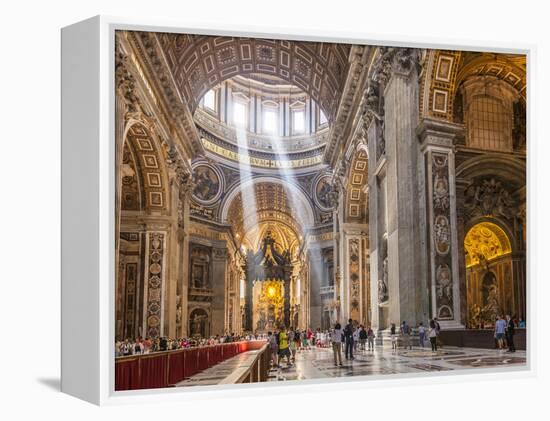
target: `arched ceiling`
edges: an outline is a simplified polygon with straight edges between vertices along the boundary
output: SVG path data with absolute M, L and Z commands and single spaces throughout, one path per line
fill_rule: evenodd
M 504 81 L 516 90 L 521 98 L 526 101 L 527 66 L 526 55 L 452 51 L 448 50 L 430 50 L 426 59 L 426 70 L 422 75 L 420 105 L 422 115 L 453 121 L 454 101 L 461 83 L 471 76 L 492 76 Z
M 135 154 L 134 171 L 140 170 L 140 188 L 144 190 L 145 200 L 142 200 L 149 211 L 164 211 L 168 210 L 168 202 L 167 179 L 165 164 L 165 158 L 155 138 L 151 135 L 151 131 L 142 124 L 134 124 L 128 130 L 125 142 L 130 145 L 131 149 Z M 130 167 L 122 166 L 123 170 L 130 170 Z M 127 175 L 131 175 L 129 171 Z
M 297 200 L 292 197 L 292 193 L 281 184 L 265 182 L 260 182 L 243 188 L 232 200 L 229 206 L 227 214 L 227 223 L 231 225 L 236 236 L 247 248 L 256 250 L 265 233 L 269 229 L 278 235 L 278 243 L 289 249 L 294 250 L 299 246 L 304 226 L 299 222 L 304 220 L 303 216 L 298 214 L 300 207 Z
M 321 106 L 330 122 L 335 115 L 340 97 L 347 75 L 350 46 L 343 44 L 319 43 L 296 41 L 225 37 L 162 33 L 157 35 L 178 89 L 190 107 L 191 113 L 195 110 L 201 97 L 212 87 L 233 76 L 254 74 L 275 76 L 307 92 Z

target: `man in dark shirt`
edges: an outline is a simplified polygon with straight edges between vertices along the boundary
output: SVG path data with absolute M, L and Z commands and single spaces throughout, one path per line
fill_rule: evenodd
M 516 351 L 513 338 L 515 331 L 515 324 L 513 320 L 510 315 L 506 315 L 507 324 L 506 329 L 506 338 L 508 347 L 508 351 L 506 352 L 514 352 Z
M 344 329 L 345 347 L 345 355 L 346 359 L 350 359 L 352 360 L 354 359 L 353 354 L 353 333 L 354 329 L 353 326 L 352 319 L 348 319 L 348 323 Z

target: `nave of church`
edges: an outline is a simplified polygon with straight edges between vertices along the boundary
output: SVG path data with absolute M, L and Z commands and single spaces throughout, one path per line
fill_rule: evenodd
M 178 386 L 212 370 L 233 371 L 240 359 L 250 359 L 244 374 L 231 382 L 310 378 L 278 372 L 270 355 L 269 333 L 292 331 L 299 346 L 304 335 L 314 349 L 297 355 L 295 368 L 311 374 L 332 358 L 330 349 L 316 348 L 315 331 L 331 336 L 337 324 L 369 327 L 376 336 L 381 358 L 391 358 L 392 325 L 408 325 L 413 339 L 435 319 L 446 354 L 429 355 L 418 349 L 422 362 L 404 354 L 403 370 L 377 364 L 371 375 L 461 368 L 469 364 L 440 365 L 427 361 L 436 358 L 453 361 L 493 357 L 495 322 L 508 316 L 516 325 L 516 346 L 524 351 L 527 320 L 526 276 L 526 57 L 521 55 L 131 31 L 116 32 L 116 249 L 115 334 L 118 377 L 128 380 L 121 389 Z M 168 370 L 160 383 L 134 380 L 132 370 L 143 373 L 142 353 L 161 356 L 155 370 Z M 338 369 L 327 376 L 369 375 L 359 358 L 352 370 Z M 525 364 L 524 353 L 514 356 L 514 362 Z M 502 357 L 493 366 L 508 365 Z

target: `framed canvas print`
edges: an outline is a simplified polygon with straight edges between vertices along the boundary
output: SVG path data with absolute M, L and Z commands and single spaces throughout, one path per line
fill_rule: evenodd
M 310 34 L 249 33 L 221 28 L 189 29 L 98 17 L 63 29 L 63 365 L 62 390 L 97 403 L 161 394 L 185 398 L 191 392 L 213 393 L 247 389 L 334 383 L 463 374 L 523 371 L 530 369 L 527 258 L 527 174 L 529 49 L 444 46 Z

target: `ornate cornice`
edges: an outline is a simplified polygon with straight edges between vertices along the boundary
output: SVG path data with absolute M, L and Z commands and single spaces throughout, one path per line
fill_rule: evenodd
M 350 139 L 350 135 L 355 128 L 354 119 L 357 121 L 357 112 L 363 99 L 365 87 L 367 80 L 368 61 L 372 51 L 370 47 L 354 45 L 350 51 L 349 66 L 348 74 L 346 80 L 337 113 L 334 121 L 331 127 L 324 159 L 326 163 L 335 168 L 337 160 L 345 150 Z M 337 145 L 343 145 L 342 150 L 337 150 Z

